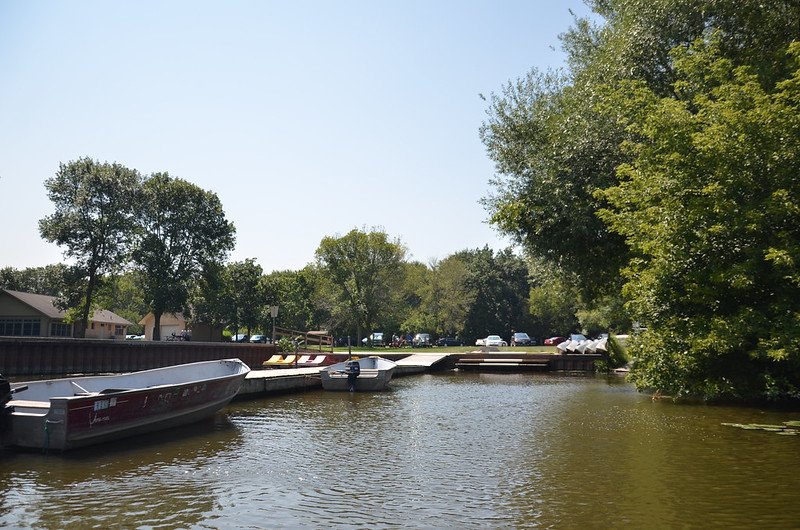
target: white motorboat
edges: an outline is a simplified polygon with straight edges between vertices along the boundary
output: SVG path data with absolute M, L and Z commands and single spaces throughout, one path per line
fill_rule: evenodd
M 325 367 L 320 372 L 322 385 L 325 390 L 348 391 L 377 391 L 384 390 L 388 385 L 396 365 L 393 361 L 375 356 L 371 356 L 366 358 L 352 359 Z

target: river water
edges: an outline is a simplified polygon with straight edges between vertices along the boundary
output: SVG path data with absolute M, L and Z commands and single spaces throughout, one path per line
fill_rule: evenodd
M 742 408 L 678 405 L 666 400 L 653 401 L 617 378 L 568 376 L 549 374 L 485 374 L 452 372 L 393 379 L 391 391 L 369 394 L 310 392 L 235 402 L 212 419 L 186 428 L 60 455 L 0 452 L 0 527 L 15 528 L 567 528 L 795 528 L 800 526 L 800 437 L 725 427 L 721 423 L 773 423 L 800 419 L 800 413 Z

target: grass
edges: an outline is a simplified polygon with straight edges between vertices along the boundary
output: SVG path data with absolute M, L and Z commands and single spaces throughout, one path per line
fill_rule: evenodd
M 441 354 L 463 353 L 481 351 L 481 347 L 473 346 L 436 347 L 428 348 L 412 348 L 406 347 L 402 348 L 380 347 L 352 347 L 352 353 L 365 352 L 405 353 L 410 354 L 420 353 Z M 556 353 L 556 347 L 552 346 L 532 346 L 528 347 L 508 347 L 493 349 L 490 351 L 495 352 L 500 351 L 510 353 L 544 353 L 551 354 Z M 348 347 L 337 347 L 332 350 L 336 353 L 348 353 Z

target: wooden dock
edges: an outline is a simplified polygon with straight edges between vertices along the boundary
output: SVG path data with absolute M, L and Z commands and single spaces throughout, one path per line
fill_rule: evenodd
M 448 359 L 449 355 L 445 354 L 414 354 L 396 361 L 397 367 L 395 370 L 395 375 L 406 375 L 426 372 L 431 370 L 443 363 Z

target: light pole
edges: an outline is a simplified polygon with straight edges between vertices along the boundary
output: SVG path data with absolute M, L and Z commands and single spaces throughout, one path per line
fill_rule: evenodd
M 270 312 L 272 319 L 272 344 L 275 344 L 275 336 L 276 338 L 275 329 L 275 320 L 278 314 L 278 312 L 279 306 L 275 305 L 270 307 Z

